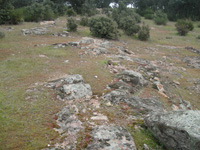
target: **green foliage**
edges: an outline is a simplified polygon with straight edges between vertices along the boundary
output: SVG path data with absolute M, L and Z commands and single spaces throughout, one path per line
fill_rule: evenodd
M 67 21 L 67 27 L 69 31 L 76 32 L 77 30 L 77 28 L 78 26 L 73 18 L 68 18 Z
M 136 9 L 137 7 L 137 11 L 141 16 L 145 15 L 145 11 L 147 8 L 151 8 L 154 11 L 161 9 L 162 10 L 166 13 L 167 13 L 169 19 L 173 21 L 176 21 L 177 19 L 190 18 L 194 20 L 200 20 L 200 14 L 199 16 L 200 10 L 199 12 L 200 4 L 199 0 L 134 0 L 134 5 Z
M 176 30 L 177 30 L 179 35 L 184 36 L 190 31 L 190 27 L 187 21 L 183 20 L 178 20 L 176 24 L 175 23 Z
M 93 15 L 97 14 L 97 12 L 95 2 L 94 0 L 85 0 L 85 2 L 82 7 L 81 9 L 81 13 L 82 15 L 91 16 L 95 16 Z
M 200 28 L 200 24 L 198 24 L 197 27 Z
M 82 17 L 80 23 L 80 25 L 84 26 L 88 26 L 89 25 L 89 21 L 88 17 Z
M 148 8 L 144 11 L 144 15 L 145 19 L 153 19 L 154 15 L 154 11 L 150 8 Z
M 129 16 L 127 17 L 125 17 L 120 20 L 120 24 L 121 30 L 122 28 L 125 33 L 126 34 L 130 36 L 134 35 L 134 34 L 138 33 L 138 32 L 140 29 L 140 27 L 137 23 L 135 19 Z
M 119 28 L 123 29 L 123 25 L 124 23 L 123 19 L 128 17 L 130 20 L 130 18 L 136 22 L 136 23 L 140 23 L 141 21 L 141 20 L 140 16 L 136 13 L 135 13 L 134 9 L 128 8 L 126 6 L 123 2 L 120 1 L 119 3 L 119 7 L 114 9 L 112 13 L 112 17 L 117 23 Z
M 167 14 L 166 14 L 160 10 L 159 10 L 155 12 L 154 17 L 154 22 L 158 25 L 166 25 L 168 21 Z
M 11 1 L 9 0 L 3 0 L 5 1 L 0 1 L 0 24 L 17 24 L 23 21 L 23 16 L 21 12 L 17 10 L 14 10 L 14 7 L 11 5 Z
M 200 39 L 200 35 L 199 36 L 198 34 L 197 39 Z
M 69 10 L 68 8 L 66 13 L 69 17 L 73 16 L 76 16 L 77 15 L 73 8 L 69 8 Z
M 138 34 L 138 38 L 142 41 L 147 41 L 150 37 L 150 29 L 148 25 L 143 24 L 143 25 L 140 30 Z
M 4 38 L 5 36 L 4 32 L 1 32 L 0 30 L 0 39 Z
M 31 6 L 26 7 L 25 14 L 25 21 L 37 21 L 35 22 L 46 20 L 51 20 L 55 19 L 56 15 L 55 4 L 49 0 L 45 0 L 41 3 L 37 3 L 37 2 L 32 4 Z
M 93 36 L 99 37 L 102 38 L 113 39 L 117 39 L 119 36 L 119 31 L 117 29 L 117 24 L 111 19 L 106 17 L 100 16 L 96 16 L 98 17 L 93 17 L 90 21 L 90 30 Z
M 187 21 L 189 31 L 193 31 L 194 27 L 193 22 L 189 20 L 190 21 Z

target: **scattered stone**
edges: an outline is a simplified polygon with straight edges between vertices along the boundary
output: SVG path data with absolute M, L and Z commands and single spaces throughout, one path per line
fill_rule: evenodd
M 190 51 L 195 53 L 200 54 L 200 50 L 196 49 L 192 47 L 186 47 L 184 48 Z
M 69 60 L 65 60 L 64 63 L 69 63 Z
M 169 149 L 173 149 L 192 150 L 199 150 L 200 144 L 200 111 L 173 111 L 171 112 L 170 112 L 155 114 L 150 115 L 145 118 L 145 124 L 157 139 Z
M 64 31 L 61 33 L 57 33 L 57 32 L 52 35 L 57 36 L 65 37 L 69 36 L 69 32 L 68 31 Z
M 185 57 L 183 60 L 183 62 L 187 63 L 188 65 L 189 66 L 193 68 L 200 69 L 200 56 L 196 57 Z
M 91 117 L 91 120 L 102 121 L 108 121 L 108 117 L 101 114 L 97 114 L 96 116 Z
M 143 150 L 150 150 L 148 146 L 145 144 L 143 146 Z
M 175 85 L 180 85 L 180 82 L 173 80 L 173 83 L 177 84 Z
M 118 126 L 107 126 L 104 125 L 94 128 L 91 134 L 92 139 L 92 143 L 91 143 L 87 146 L 86 150 L 136 150 L 136 146 L 135 145 L 134 140 L 128 131 L 122 127 Z
M 48 32 L 47 28 L 43 27 L 38 27 L 38 28 L 24 29 L 21 30 L 24 36 L 25 35 L 33 35 L 31 34 L 39 35 L 43 35 L 47 33 L 48 33 Z
M 9 27 L 5 28 L 5 30 L 11 31 L 14 30 L 14 27 Z
M 56 43 L 52 45 L 55 47 L 53 48 L 64 48 L 70 45 L 67 43 Z
M 39 55 L 40 58 L 49 58 L 45 55 Z

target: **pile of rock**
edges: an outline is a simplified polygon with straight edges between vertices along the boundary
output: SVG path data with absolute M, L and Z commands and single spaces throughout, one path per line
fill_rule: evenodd
M 43 35 L 48 33 L 48 32 L 47 28 L 43 27 L 38 27 L 38 28 L 24 29 L 21 30 L 24 36 L 25 35 L 33 35 L 31 34 L 39 35 Z

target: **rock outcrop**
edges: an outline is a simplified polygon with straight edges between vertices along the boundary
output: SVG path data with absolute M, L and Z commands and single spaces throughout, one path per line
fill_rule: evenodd
M 138 98 L 140 97 L 132 96 L 128 96 L 128 93 L 126 91 L 122 90 L 116 90 L 109 93 L 108 93 L 102 97 L 104 100 L 109 101 L 114 104 L 117 104 L 124 103 L 131 107 L 132 107 L 133 111 L 135 112 L 139 112 L 145 114 L 147 114 L 151 112 L 161 112 L 163 111 L 163 107 L 161 103 L 157 100 L 152 98 L 144 99 Z
M 187 111 L 176 111 L 163 113 L 155 114 L 150 115 L 145 118 L 145 124 L 148 128 L 159 141 L 165 145 L 168 149 L 185 150 L 199 150 L 200 146 L 200 111 L 194 111 L 191 110 Z
M 47 33 L 48 33 L 48 32 L 47 28 L 43 27 L 38 27 L 38 28 L 24 29 L 21 30 L 24 36 L 25 35 L 33 35 L 31 34 L 39 35 L 43 35 Z
M 83 98 L 87 98 L 87 99 L 91 97 L 92 96 L 92 92 L 91 87 L 89 84 L 84 83 L 83 78 L 82 76 L 77 74 L 78 75 L 70 75 L 65 78 L 60 79 L 55 81 L 50 81 L 52 82 L 48 83 L 48 86 L 56 89 L 58 97 L 65 100 L 73 100 Z
M 134 141 L 132 137 L 128 131 L 122 127 L 118 126 L 107 126 L 104 125 L 94 128 L 91 134 L 92 139 L 92 143 L 91 143 L 87 146 L 86 150 L 136 150 L 136 147 Z

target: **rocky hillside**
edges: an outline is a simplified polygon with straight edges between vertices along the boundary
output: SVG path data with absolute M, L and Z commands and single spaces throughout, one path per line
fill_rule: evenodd
M 98 39 L 91 36 L 88 27 L 79 26 L 77 33 L 67 33 L 65 26 L 66 22 L 65 18 L 59 18 L 51 25 L 35 23 L 26 23 L 12 27 L 0 26 L 6 32 L 6 38 L 0 41 L 0 76 L 1 80 L 0 93 L 0 100 L 1 126 L 0 149 L 6 149 L 77 150 L 131 150 L 170 149 L 199 150 L 200 144 L 200 43 L 196 37 L 200 30 L 197 28 L 185 37 L 177 36 L 174 27 L 174 23 L 170 23 L 166 26 L 153 25 L 152 21 L 146 20 L 151 28 L 151 39 L 146 43 L 122 34 L 119 40 L 113 40 Z

